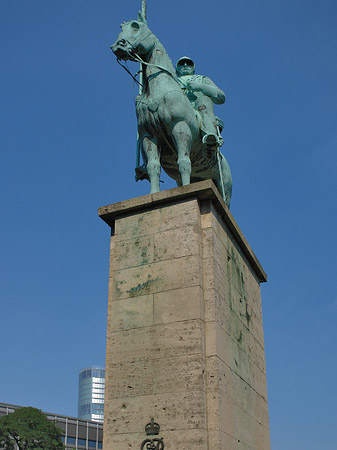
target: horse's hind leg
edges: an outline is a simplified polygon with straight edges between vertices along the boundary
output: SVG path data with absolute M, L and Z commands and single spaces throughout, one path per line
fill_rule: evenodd
M 151 193 L 155 193 L 161 191 L 159 186 L 160 182 L 160 173 L 161 169 L 160 164 L 160 160 L 157 143 L 157 140 L 153 137 L 149 135 L 144 135 L 142 141 L 142 145 L 144 153 L 145 152 L 147 160 L 147 171 L 150 179 L 151 187 Z
M 178 158 L 177 163 L 178 167 L 181 177 L 181 185 L 185 186 L 186 185 L 190 184 L 191 169 L 190 152 L 192 140 L 191 132 L 189 127 L 186 122 L 180 121 L 175 124 L 172 130 L 172 136 L 176 146 Z

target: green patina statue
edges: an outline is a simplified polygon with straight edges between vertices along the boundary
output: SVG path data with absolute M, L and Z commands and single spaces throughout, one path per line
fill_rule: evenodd
M 181 83 L 183 92 L 186 94 L 195 111 L 200 114 L 202 122 L 201 126 L 202 140 L 204 145 L 210 149 L 210 151 L 214 151 L 223 144 L 223 140 L 220 134 L 220 128 L 222 129 L 222 123 L 219 118 L 215 117 L 214 112 L 213 103 L 222 105 L 225 101 L 225 93 L 220 89 L 207 77 L 199 75 L 195 75 L 195 64 L 191 58 L 184 56 L 177 61 L 176 67 L 176 71 Z
M 166 50 L 149 28 L 143 13 L 139 12 L 137 20 L 123 23 L 117 40 L 111 47 L 118 60 L 138 61 L 141 65 L 141 91 L 136 100 L 136 109 L 138 125 L 139 144 L 145 166 L 136 168 L 138 179 L 149 178 L 151 185 L 151 194 L 159 191 L 161 166 L 179 186 L 206 179 L 213 179 L 229 208 L 232 189 L 232 180 L 229 165 L 219 149 L 223 142 L 221 137 L 222 121 L 214 116 L 213 104 L 223 104 L 226 96 L 209 78 L 195 74 L 194 63 L 189 57 L 183 57 L 178 60 L 175 70 Z

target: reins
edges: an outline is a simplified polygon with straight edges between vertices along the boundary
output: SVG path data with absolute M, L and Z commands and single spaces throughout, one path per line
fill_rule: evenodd
M 139 71 L 134 75 L 130 72 L 128 68 L 122 64 L 121 65 L 120 59 L 116 58 L 118 64 L 126 71 L 139 86 L 143 87 L 143 86 L 136 78 L 136 76 L 141 72 Z
M 185 83 L 181 82 L 183 81 L 181 80 L 170 71 L 164 67 L 159 65 L 145 62 L 138 54 L 134 53 L 131 55 L 141 64 L 143 64 L 149 67 L 154 67 L 160 69 L 160 70 L 165 72 L 169 75 L 180 85 L 184 85 L 185 88 Z
M 159 69 L 164 72 L 171 76 L 181 87 L 189 89 L 188 88 L 188 86 L 181 80 L 170 71 L 164 67 L 161 66 L 156 64 L 148 63 L 142 59 L 139 55 L 134 52 L 128 52 L 133 59 L 143 65 L 156 68 Z M 135 78 L 139 73 L 139 72 L 134 76 L 128 69 L 127 67 L 122 64 L 121 63 L 119 58 L 115 58 L 120 66 L 132 77 L 134 81 L 136 81 L 139 86 L 143 87 L 143 85 Z
M 173 78 L 180 86 L 182 88 L 189 89 L 188 85 L 182 80 L 166 68 L 162 66 L 156 64 L 148 63 L 141 58 L 136 52 L 136 49 L 140 43 L 152 34 L 151 30 L 145 37 L 141 37 L 136 40 L 133 44 L 127 40 L 124 40 L 132 47 L 127 52 L 132 59 L 140 63 L 140 64 L 159 69 L 163 71 Z M 119 58 L 116 58 L 119 65 L 125 69 L 137 84 L 143 88 L 143 86 L 135 77 L 139 72 L 135 76 L 130 72 L 126 66 L 122 65 Z

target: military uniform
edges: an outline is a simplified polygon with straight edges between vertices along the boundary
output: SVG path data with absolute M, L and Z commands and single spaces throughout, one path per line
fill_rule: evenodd
M 223 144 L 223 140 L 220 134 L 219 125 L 223 122 L 214 116 L 214 103 L 219 104 L 224 103 L 225 99 L 224 93 L 206 76 L 191 74 L 182 74 L 183 70 L 180 65 L 182 62 L 189 61 L 189 64 L 193 69 L 188 69 L 194 72 L 194 62 L 189 57 L 183 57 L 178 60 L 176 67 L 182 89 L 189 99 L 192 106 L 200 115 L 202 123 L 201 128 L 203 142 L 206 146 L 219 147 Z M 204 90 L 199 87 L 196 91 L 190 85 L 191 82 L 196 82 L 200 85 L 204 85 Z M 211 89 L 212 92 L 205 93 L 205 91 L 210 91 Z

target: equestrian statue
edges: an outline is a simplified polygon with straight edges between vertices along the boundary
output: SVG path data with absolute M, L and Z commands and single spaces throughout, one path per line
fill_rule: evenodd
M 180 186 L 212 178 L 229 208 L 232 190 L 232 180 L 230 168 L 225 158 L 219 150 L 223 140 L 220 133 L 223 127 L 221 119 L 215 117 L 213 104 L 222 104 L 225 100 L 225 94 L 207 77 L 196 75 L 194 63 L 190 58 L 185 56 L 179 59 L 175 69 L 164 47 L 148 27 L 144 11 L 138 13 L 138 19 L 123 23 L 118 38 L 111 48 L 118 61 L 125 60 L 139 62 L 141 66 L 141 89 L 136 101 L 136 110 L 138 125 L 138 145 L 144 161 L 143 166 L 139 164 L 139 155 L 137 159 L 136 179 L 148 179 L 151 184 L 151 193 L 159 192 L 161 167 Z

